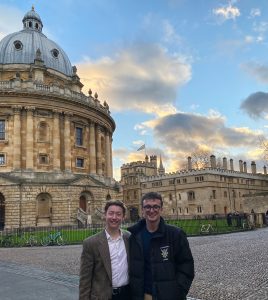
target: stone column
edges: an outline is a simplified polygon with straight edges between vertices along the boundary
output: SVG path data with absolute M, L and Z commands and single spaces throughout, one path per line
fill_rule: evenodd
M 21 112 L 22 106 L 15 106 L 13 107 L 14 115 L 14 123 L 13 142 L 13 168 L 16 169 L 21 169 Z
M 108 131 L 106 131 L 105 140 L 105 152 L 106 168 L 106 175 L 107 177 L 111 177 L 111 154 L 110 139 L 110 135 Z
M 53 110 L 53 169 L 57 171 L 61 170 L 60 169 L 60 123 L 59 114 L 60 112 L 56 110 Z
M 101 146 L 101 128 L 98 124 L 97 127 L 97 151 L 96 155 L 97 167 L 97 174 L 101 175 L 102 173 L 102 164 L 101 157 L 102 159 Z
M 67 113 L 65 111 L 64 116 L 64 153 L 65 167 L 65 171 L 71 171 L 71 140 L 70 142 L 71 136 L 71 124 L 70 119 L 72 115 L 73 114 Z
M 34 145 L 33 126 L 33 113 L 35 109 L 35 107 L 29 107 L 25 107 L 25 108 L 27 112 L 26 129 L 26 169 L 31 170 L 33 170 L 34 165 L 33 156 Z
M 96 174 L 96 147 L 95 140 L 96 142 L 95 127 L 95 123 L 91 122 L 90 125 L 89 142 L 89 152 L 90 150 L 89 159 L 89 172 L 95 174 Z

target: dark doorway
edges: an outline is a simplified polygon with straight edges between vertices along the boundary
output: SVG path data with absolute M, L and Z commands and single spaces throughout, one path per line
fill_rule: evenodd
M 130 210 L 130 219 L 131 221 L 135 221 L 139 220 L 138 210 L 139 209 L 135 207 L 131 207 Z
M 5 201 L 4 197 L 0 192 L 0 230 L 3 230 L 5 226 Z
M 81 197 L 80 195 L 79 206 L 84 212 L 87 212 L 87 201 L 85 196 L 83 194 Z

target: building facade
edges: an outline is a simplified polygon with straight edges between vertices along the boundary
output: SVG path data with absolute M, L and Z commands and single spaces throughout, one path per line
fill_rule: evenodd
M 215 155 L 210 156 L 210 166 L 202 169 L 192 169 L 192 164 L 191 157 L 188 157 L 188 168 L 174 173 L 164 173 L 161 157 L 159 167 L 157 170 L 157 156 L 151 156 L 150 159 L 146 156 L 145 161 L 140 161 L 124 164 L 121 168 L 121 181 L 123 192 L 123 200 L 128 206 L 130 213 L 130 219 L 134 219 L 141 215 L 140 199 L 145 193 L 153 191 L 160 193 L 163 197 L 164 205 L 163 213 L 165 217 L 174 218 L 210 215 L 217 214 L 221 215 L 236 211 L 243 213 L 248 213 L 257 206 L 257 202 L 254 202 L 255 196 L 260 193 L 268 192 L 268 178 L 265 166 L 262 174 L 257 172 L 255 162 L 251 162 L 250 172 L 248 171 L 246 162 L 239 160 L 239 171 L 234 170 L 233 160 L 231 158 L 228 166 L 227 159 L 223 157 L 221 167 L 217 167 Z M 268 204 L 267 200 L 263 200 L 267 204 L 263 204 L 261 209 L 258 204 L 258 211 L 265 212 L 268 208 Z
M 99 216 L 107 199 L 118 197 L 118 185 L 113 178 L 112 165 L 112 138 L 115 127 L 115 123 L 110 114 L 109 107 L 105 101 L 101 104 L 97 94 L 92 94 L 91 89 L 86 96 L 82 91 L 83 85 L 78 77 L 76 67 L 71 65 L 69 58 L 59 45 L 46 37 L 42 32 L 43 24 L 41 19 L 33 7 L 23 18 L 23 29 L 4 37 L 0 42 L 0 228 L 73 224 L 77 223 L 77 215 L 82 216 L 90 221 Z

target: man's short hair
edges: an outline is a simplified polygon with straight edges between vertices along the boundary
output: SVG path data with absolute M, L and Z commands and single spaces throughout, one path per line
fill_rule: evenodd
M 109 207 L 113 205 L 121 207 L 123 211 L 123 215 L 125 215 L 126 211 L 126 207 L 122 201 L 118 200 L 111 200 L 107 201 L 104 208 L 105 213 L 105 215 Z
M 163 206 L 163 202 L 162 197 L 159 193 L 153 192 L 149 192 L 147 193 L 142 196 L 141 203 L 141 204 L 143 208 L 143 204 L 144 200 L 149 200 L 156 199 L 160 200 L 161 204 L 161 208 Z

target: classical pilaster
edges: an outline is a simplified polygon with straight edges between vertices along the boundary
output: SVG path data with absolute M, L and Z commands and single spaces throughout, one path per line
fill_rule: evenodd
M 33 157 L 34 145 L 33 126 L 33 115 L 35 108 L 36 107 L 29 106 L 27 107 L 25 107 L 26 113 L 27 111 L 26 130 L 26 169 L 31 170 L 33 170 L 34 164 Z
M 71 140 L 70 142 L 71 134 L 71 124 L 70 119 L 72 115 L 73 114 L 68 113 L 64 113 L 64 155 L 65 167 L 65 171 L 71 171 Z
M 97 165 L 97 174 L 102 175 L 102 164 L 101 157 L 102 159 L 101 146 L 101 128 L 98 124 L 97 126 L 97 151 L 96 155 Z
M 14 144 L 13 151 L 13 168 L 16 169 L 21 169 L 21 114 L 22 106 L 13 106 L 14 116 L 14 123 L 13 142 L 13 146 Z
M 95 174 L 96 174 L 96 147 L 95 140 L 96 142 L 95 127 L 95 123 L 91 122 L 90 124 L 89 141 L 89 172 Z
M 111 161 L 111 155 L 110 150 L 111 152 L 110 141 L 110 135 L 108 131 L 106 131 L 105 138 L 105 152 L 106 168 L 106 175 L 107 177 L 111 177 L 111 164 L 110 159 Z
M 59 116 L 60 112 L 56 110 L 53 110 L 53 169 L 56 170 L 60 170 L 60 120 Z

